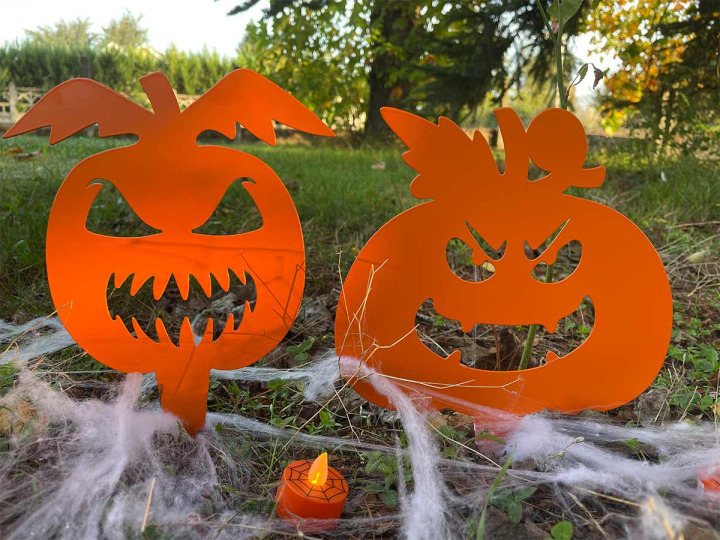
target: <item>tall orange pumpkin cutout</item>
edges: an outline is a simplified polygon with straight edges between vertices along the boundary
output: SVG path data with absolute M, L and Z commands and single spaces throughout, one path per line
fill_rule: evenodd
M 387 108 L 382 111 L 384 119 L 409 148 L 403 160 L 419 173 L 410 187 L 415 197 L 430 200 L 407 210 L 384 225 L 361 250 L 345 280 L 336 318 L 336 346 L 339 357 L 356 359 L 428 405 L 475 415 L 481 405 L 522 415 L 545 409 L 573 413 L 588 408 L 607 410 L 632 400 L 654 380 L 664 361 L 672 327 L 672 302 L 668 279 L 661 261 L 648 238 L 628 218 L 604 205 L 562 193 L 570 186 L 597 188 L 604 181 L 604 167 L 582 169 L 588 147 L 582 125 L 572 114 L 556 108 L 541 112 L 526 130 L 513 110 L 505 108 L 496 111 L 506 151 L 505 171 L 500 173 L 485 139 L 477 132 L 472 139 L 448 119 L 441 117 L 437 125 L 406 112 Z M 564 356 L 549 354 L 544 365 L 520 371 L 492 371 L 476 369 L 460 363 L 460 350 L 442 358 L 422 343 L 415 328 L 415 317 L 422 303 L 430 298 L 438 315 L 459 322 L 466 333 L 477 324 L 512 325 L 543 324 L 551 333 L 562 318 L 574 312 L 587 295 L 595 305 L 595 325 L 584 343 Z M 473 263 L 478 266 L 490 260 L 472 233 L 476 232 L 495 250 L 506 244 L 502 258 L 493 261 L 494 275 L 483 281 L 465 281 L 454 273 L 446 259 L 447 244 L 456 237 L 473 248 Z M 563 280 L 546 283 L 533 276 L 533 268 L 540 263 L 553 264 L 561 247 L 574 240 L 581 242 L 582 256 L 575 270 Z M 387 398 L 376 391 L 360 369 L 346 369 L 345 375 L 361 395 L 382 406 L 389 406 Z M 563 227 L 539 258 L 526 256 L 525 241 L 534 249 Z M 540 180 L 528 181 L 529 160 L 549 174 Z
M 155 72 L 140 80 L 154 111 L 151 112 L 93 80 L 72 79 L 49 91 L 4 137 L 9 137 L 51 125 L 50 144 L 56 143 L 97 122 L 99 137 L 134 133 L 139 139 L 136 144 L 103 152 L 81 161 L 62 183 L 51 210 L 47 236 L 47 268 L 52 299 L 68 332 L 89 354 L 110 367 L 127 372 L 156 372 L 163 408 L 177 415 L 192 434 L 202 428 L 205 420 L 210 369 L 236 369 L 254 362 L 275 347 L 290 327 L 300 307 L 304 286 L 304 245 L 299 219 L 290 195 L 275 172 L 262 161 L 244 152 L 219 146 L 198 146 L 196 140 L 201 131 L 213 130 L 234 138 L 238 121 L 267 144 L 276 144 L 272 119 L 308 133 L 333 137 L 332 131 L 287 92 L 251 70 L 234 70 L 182 113 L 166 76 Z M 209 298 L 213 276 L 225 291 L 230 283 L 229 269 L 242 280 L 250 276 L 256 285 L 255 309 L 246 309 L 237 328 L 231 313 L 222 334 L 214 342 L 212 318 L 198 344 L 187 317 L 183 320 L 177 345 L 171 341 L 161 320 L 156 319 L 158 342 L 147 337 L 133 317 L 135 336 L 128 332 L 120 317 L 110 317 L 106 296 L 110 279 L 118 288 L 130 275 L 132 296 L 151 277 L 154 297 L 160 299 L 172 275 L 184 300 L 188 297 L 190 275 L 195 277 Z M 87 231 L 86 221 L 91 205 L 104 185 L 97 180 L 111 181 L 142 221 L 161 232 L 139 237 L 111 237 Z M 230 185 L 240 178 L 264 220 L 258 230 L 236 235 L 214 236 L 192 232 L 209 219 Z

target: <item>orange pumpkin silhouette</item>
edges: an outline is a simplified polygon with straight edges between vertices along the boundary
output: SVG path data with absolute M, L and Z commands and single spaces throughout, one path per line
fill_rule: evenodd
M 601 204 L 562 193 L 570 186 L 597 187 L 604 181 L 604 168 L 582 169 L 588 147 L 582 125 L 572 114 L 556 108 L 539 113 L 526 130 L 512 109 L 496 110 L 506 150 L 505 172 L 500 173 L 485 139 L 477 132 L 472 139 L 445 117 L 437 125 L 406 112 L 386 108 L 382 112 L 387 123 L 409 148 L 403 159 L 419 173 L 410 187 L 414 196 L 429 200 L 406 211 L 385 224 L 362 249 L 345 280 L 336 317 L 336 346 L 339 357 L 354 357 L 429 405 L 478 415 L 478 405 L 524 414 L 547 408 L 572 413 L 587 408 L 606 410 L 635 398 L 654 380 L 664 361 L 672 327 L 672 303 L 668 279 L 662 263 L 649 240 L 627 217 Z M 423 345 L 415 328 L 415 317 L 423 302 L 431 298 L 437 314 L 459 322 L 466 333 L 477 324 L 512 325 L 542 324 L 553 333 L 559 321 L 576 310 L 585 296 L 591 297 L 595 310 L 594 329 L 579 347 L 562 357 L 550 353 L 542 366 L 520 371 L 491 371 L 461 365 L 459 350 L 444 358 Z M 491 261 L 495 268 L 493 275 L 484 281 L 466 281 L 454 273 L 446 258 L 447 243 L 456 238 L 473 247 L 473 263 L 479 266 L 490 259 L 474 236 L 474 230 L 495 250 L 507 243 L 502 258 Z M 532 269 L 540 263 L 553 264 L 559 249 L 574 239 L 582 244 L 582 256 L 575 270 L 563 280 L 547 283 L 534 277 Z M 387 408 L 388 403 L 357 370 L 345 374 L 359 394 Z M 539 258 L 526 256 L 525 241 L 534 250 L 562 226 L 561 230 Z M 528 181 L 529 160 L 550 174 L 537 181 Z
M 252 363 L 274 348 L 288 331 L 300 307 L 304 285 L 304 248 L 300 222 L 290 195 L 277 175 L 263 161 L 237 150 L 216 146 L 197 146 L 196 139 L 202 131 L 213 130 L 234 138 L 238 121 L 267 144 L 275 144 L 273 119 L 309 133 L 333 137 L 332 131 L 287 92 L 251 70 L 234 70 L 182 113 L 165 75 L 153 72 L 140 81 L 152 105 L 152 112 L 92 80 L 74 79 L 57 86 L 39 101 L 4 137 L 9 137 L 51 125 L 50 144 L 56 143 L 97 122 L 99 137 L 134 133 L 140 140 L 135 144 L 103 152 L 81 161 L 63 181 L 51 210 L 47 236 L 47 262 L 49 283 L 53 301 L 68 332 L 89 354 L 110 367 L 127 372 L 156 372 L 163 408 L 178 415 L 192 434 L 204 426 L 210 369 L 236 369 Z M 154 298 L 160 299 L 172 275 L 184 300 L 188 297 L 190 275 L 196 278 L 209 298 L 211 291 L 211 274 L 226 291 L 230 282 L 229 269 L 242 279 L 251 276 L 257 289 L 254 310 L 245 309 L 238 329 L 231 313 L 222 334 L 213 342 L 213 319 L 197 345 L 188 317 L 183 320 L 177 345 L 171 341 L 161 320 L 156 319 L 158 342 L 148 338 L 133 318 L 136 335 L 130 334 L 119 317 L 111 318 L 105 294 L 111 277 L 118 288 L 132 274 L 131 295 L 152 277 Z M 140 219 L 161 233 L 137 237 L 111 237 L 87 231 L 86 220 L 92 204 L 103 186 L 100 179 L 113 183 Z M 246 233 L 222 237 L 193 233 L 211 216 L 229 186 L 240 178 L 263 217 L 262 228 Z

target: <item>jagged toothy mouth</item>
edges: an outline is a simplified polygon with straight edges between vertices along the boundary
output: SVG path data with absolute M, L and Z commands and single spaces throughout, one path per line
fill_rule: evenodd
M 198 345 L 211 334 L 213 343 L 225 333 L 231 333 L 238 330 L 247 311 L 254 312 L 257 293 L 253 278 L 248 272 L 236 273 L 230 269 L 227 276 L 217 277 L 211 274 L 200 280 L 192 274 L 179 276 L 184 282 L 179 286 L 177 274 L 163 278 L 156 276 L 143 277 L 133 274 L 123 277 L 113 273 L 108 280 L 107 293 L 107 308 L 112 319 L 121 321 L 131 336 L 136 339 L 149 339 L 157 343 L 168 342 L 175 346 L 187 343 Z
M 478 369 L 516 369 L 527 333 L 527 323 L 515 326 L 497 325 L 485 322 L 472 325 L 463 324 L 459 321 L 442 316 L 435 311 L 432 299 L 428 299 L 420 308 L 416 316 L 416 332 L 422 343 L 435 354 L 445 359 L 456 360 L 466 366 Z M 591 300 L 587 296 L 579 302 L 576 309 L 564 316 L 545 324 L 537 323 L 536 336 L 545 336 L 543 340 L 547 346 L 541 365 L 547 364 L 565 356 L 583 344 L 592 333 L 594 317 Z M 502 343 L 504 334 L 509 337 L 511 344 Z M 442 328 L 438 335 L 433 336 L 433 329 Z M 483 353 L 489 354 L 487 358 L 476 358 Z M 555 334 L 561 325 L 563 333 L 560 335 Z M 516 347 L 511 346 L 514 339 Z M 517 328 L 524 328 L 519 333 Z M 537 367 L 537 363 L 529 367 Z

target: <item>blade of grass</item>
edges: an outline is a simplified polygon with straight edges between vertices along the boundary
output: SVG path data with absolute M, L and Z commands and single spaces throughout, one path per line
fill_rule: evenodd
M 483 508 L 477 529 L 476 538 L 478 540 L 483 540 L 485 531 L 485 524 L 488 506 L 496 489 L 497 489 L 504 478 L 512 462 L 514 456 L 515 448 L 513 448 L 509 457 L 502 467 L 489 489 Z

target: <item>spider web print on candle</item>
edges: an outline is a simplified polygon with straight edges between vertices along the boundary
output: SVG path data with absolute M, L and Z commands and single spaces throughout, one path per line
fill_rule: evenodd
M 549 109 L 536 116 L 526 130 L 517 114 L 510 108 L 495 110 L 505 147 L 505 169 L 501 174 L 486 140 L 477 131 L 472 138 L 446 117 L 436 124 L 401 110 L 384 108 L 382 117 L 409 148 L 403 160 L 419 173 L 410 186 L 413 196 L 428 200 L 402 213 L 383 226 L 363 247 L 345 279 L 336 316 L 335 342 L 338 356 L 357 359 L 376 372 L 392 379 L 404 390 L 438 409 L 449 408 L 474 416 L 474 404 L 524 415 L 547 408 L 573 414 L 587 408 L 606 410 L 631 401 L 653 382 L 664 361 L 672 329 L 672 298 L 664 265 L 648 238 L 628 218 L 603 204 L 563 193 L 568 187 L 593 188 L 601 186 L 605 175 L 604 167 L 583 168 L 587 150 L 586 134 L 579 120 L 566 110 Z M 442 319 L 456 321 L 466 334 L 479 324 L 511 326 L 541 324 L 550 333 L 589 296 L 596 310 L 593 329 L 582 344 L 561 357 L 551 351 L 540 366 L 522 370 L 478 369 L 462 363 L 460 349 L 442 356 L 424 344 L 415 325 L 419 308 L 428 301 Z M 455 240 L 471 247 L 473 266 L 491 265 L 493 275 L 483 280 L 469 280 L 453 272 L 447 257 L 448 246 Z M 538 265 L 554 265 L 560 249 L 574 241 L 581 243 L 582 255 L 576 268 L 566 277 L 547 283 L 533 272 Z M 360 376 L 344 374 L 363 397 L 386 408 L 390 402 Z M 529 161 L 548 173 L 538 180 L 529 180 Z M 647 329 L 641 336 L 628 331 L 635 326 Z M 611 266 L 622 265 L 622 273 L 611 275 Z M 534 252 L 544 244 L 548 246 L 538 255 Z M 494 258 L 489 252 L 503 252 Z
M 317 532 L 331 530 L 336 524 L 341 515 L 348 493 L 348 484 L 342 475 L 335 469 L 327 465 L 327 454 L 323 453 L 315 461 L 305 460 L 296 461 L 287 466 L 284 472 L 275 498 L 278 504 L 277 513 L 282 519 L 295 526 L 303 522 L 305 530 Z
M 232 148 L 197 145 L 199 133 L 211 129 L 231 138 L 236 135 L 238 121 L 264 142 L 275 145 L 274 120 L 313 135 L 334 136 L 332 131 L 290 94 L 250 69 L 232 71 L 182 112 L 166 76 L 155 72 L 139 80 L 154 110 L 150 111 L 90 79 L 72 79 L 51 90 L 3 136 L 12 137 L 50 125 L 50 144 L 56 143 L 97 122 L 99 137 L 134 133 L 139 142 L 93 155 L 80 162 L 62 183 L 51 210 L 47 235 L 47 260 L 49 287 L 60 318 L 71 337 L 94 358 L 112 368 L 127 372 L 156 373 L 163 408 L 179 417 L 192 435 L 205 425 L 210 369 L 237 369 L 251 364 L 272 350 L 290 329 L 300 307 L 304 289 L 305 267 L 303 236 L 297 212 L 287 189 L 273 170 L 258 158 Z M 130 330 L 119 315 L 113 317 L 109 310 L 109 297 L 130 279 L 130 296 L 135 297 L 144 284 L 152 282 L 152 296 L 157 304 L 173 278 L 182 300 L 187 302 L 192 277 L 210 299 L 214 280 L 226 293 L 236 277 L 248 298 L 240 313 L 230 313 L 222 328 L 216 328 L 212 318 L 196 337 L 188 316 L 184 317 L 174 341 L 160 316 L 153 321 L 158 338 L 152 338 L 132 313 Z M 107 236 L 87 230 L 88 212 L 107 182 L 114 186 L 143 223 L 156 231 L 152 235 L 128 237 Z M 239 180 L 262 217 L 262 227 L 240 234 L 210 235 L 197 232 L 212 216 L 229 187 Z

